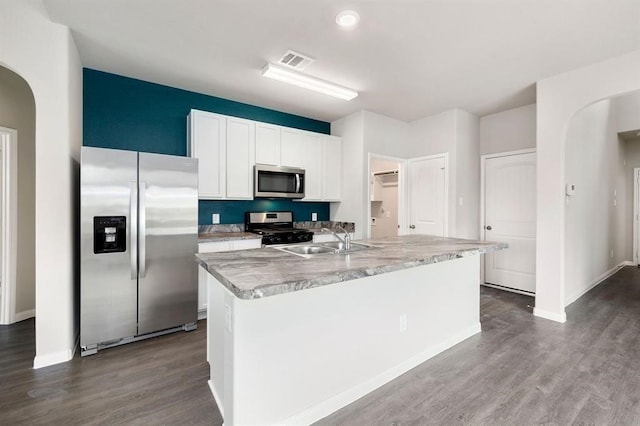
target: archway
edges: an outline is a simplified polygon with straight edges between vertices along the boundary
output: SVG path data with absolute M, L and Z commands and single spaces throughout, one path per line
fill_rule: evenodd
M 536 300 L 534 315 L 560 322 L 566 321 L 565 306 L 565 168 L 564 162 L 566 139 L 571 118 L 586 106 L 603 99 L 624 94 L 640 89 L 640 50 L 631 53 L 537 82 L 537 195 Z
M 565 305 L 569 305 L 595 286 L 627 264 L 632 264 L 633 256 L 632 238 L 633 230 L 633 167 L 640 167 L 640 151 L 635 143 L 628 143 L 620 134 L 627 131 L 640 129 L 640 90 L 626 95 L 608 98 L 592 103 L 574 114 L 568 126 L 565 150 L 565 183 L 576 189 L 565 192 Z
M 30 87 L 22 77 L 7 68 L 0 66 L 0 126 L 16 130 L 17 139 L 11 142 L 16 151 L 16 171 L 14 175 L 17 182 L 13 210 L 15 217 L 15 253 L 11 255 L 15 260 L 12 264 L 2 265 L 2 269 L 14 267 L 15 285 L 7 285 L 13 295 L 11 303 L 12 315 L 7 316 L 10 322 L 18 322 L 35 316 L 35 127 L 35 100 Z

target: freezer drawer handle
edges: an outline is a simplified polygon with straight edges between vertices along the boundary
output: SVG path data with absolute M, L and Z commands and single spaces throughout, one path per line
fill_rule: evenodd
M 130 231 L 129 237 L 130 239 L 129 243 L 130 251 L 130 259 L 131 279 L 137 279 L 137 249 L 138 241 L 137 243 L 138 233 L 137 224 L 138 220 L 137 201 L 138 203 L 137 184 L 136 180 L 130 183 L 130 209 L 129 213 Z
M 144 278 L 146 275 L 146 182 L 140 180 L 139 189 L 140 193 L 139 200 L 139 274 L 140 278 Z

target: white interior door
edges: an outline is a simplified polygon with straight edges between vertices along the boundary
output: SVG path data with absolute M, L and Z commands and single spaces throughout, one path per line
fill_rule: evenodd
M 536 237 L 536 153 L 526 153 L 485 159 L 485 219 L 484 228 L 486 240 L 509 243 L 508 249 L 485 255 L 485 282 L 487 283 L 527 292 L 535 293 Z
M 409 211 L 409 233 L 442 236 L 446 236 L 446 186 L 447 182 L 446 175 L 446 155 L 436 157 L 428 157 L 409 160 L 408 165 Z

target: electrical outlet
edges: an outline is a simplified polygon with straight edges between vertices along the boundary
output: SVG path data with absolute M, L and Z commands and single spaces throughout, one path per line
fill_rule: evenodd
M 220 214 L 216 213 L 213 213 L 212 216 L 212 224 L 220 224 Z
M 311 215 L 311 220 L 313 221 L 317 221 L 317 214 L 316 212 L 312 212 Z
M 399 318 L 399 331 L 401 332 L 405 332 L 407 329 L 407 314 L 401 314 Z

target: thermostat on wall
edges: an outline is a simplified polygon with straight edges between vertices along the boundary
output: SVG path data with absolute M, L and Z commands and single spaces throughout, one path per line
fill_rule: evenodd
M 567 196 L 571 196 L 575 194 L 575 184 L 566 184 L 565 191 L 565 192 Z

